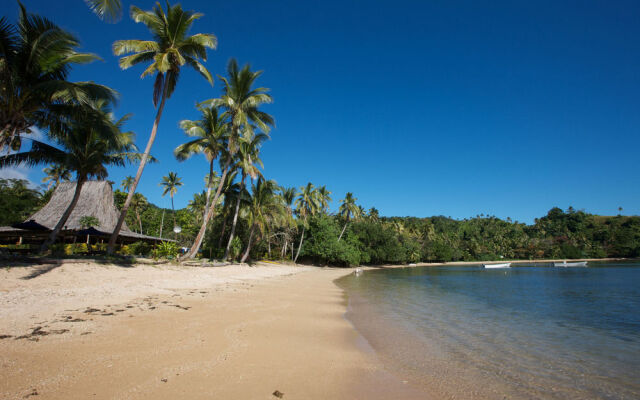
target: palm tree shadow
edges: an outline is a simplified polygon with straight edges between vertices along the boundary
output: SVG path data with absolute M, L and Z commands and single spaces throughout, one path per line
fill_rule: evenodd
M 25 276 L 19 279 L 26 280 L 30 280 L 49 272 L 54 269 L 62 265 L 62 262 L 57 262 L 55 263 L 42 265 L 33 270 L 32 272 Z

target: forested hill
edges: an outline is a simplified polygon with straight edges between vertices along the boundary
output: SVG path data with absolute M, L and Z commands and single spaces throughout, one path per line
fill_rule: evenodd
M 340 216 L 319 212 L 308 219 L 300 255 L 301 260 L 324 264 L 347 265 L 418 262 L 423 261 L 476 261 L 506 259 L 640 257 L 640 216 L 600 216 L 577 210 L 554 208 L 531 225 L 484 215 L 462 220 L 439 216 L 425 218 L 407 217 L 383 217 L 373 208 L 348 222 Z M 161 221 L 163 237 L 176 237 L 181 244 L 188 245 L 196 235 L 201 222 L 206 194 L 202 192 L 195 195 L 188 208 L 175 210 L 175 223 L 183 229 L 179 235 L 173 234 L 174 214 L 171 209 L 163 209 L 149 203 L 143 195 L 138 195 L 128 213 L 126 221 L 130 229 L 159 237 Z M 25 181 L 0 179 L 0 226 L 22 221 L 45 204 L 52 191 L 43 193 L 29 188 Z M 299 217 L 292 221 L 273 222 L 260 236 L 252 253 L 253 258 L 291 258 L 292 250 L 297 251 L 303 223 Z M 208 230 L 203 248 L 204 256 L 219 257 L 226 247 L 232 213 L 224 201 L 220 206 L 220 211 Z M 241 248 L 248 239 L 249 227 L 246 219 L 240 217 L 232 250 Z M 114 194 L 117 207 L 124 202 L 125 194 L 117 189 Z

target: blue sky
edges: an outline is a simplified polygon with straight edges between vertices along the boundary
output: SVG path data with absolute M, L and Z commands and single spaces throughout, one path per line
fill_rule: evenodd
M 206 64 L 212 74 L 223 74 L 230 56 L 265 71 L 258 83 L 271 89 L 275 103 L 264 108 L 276 118 L 277 126 L 262 152 L 265 176 L 285 186 L 326 185 L 333 194 L 333 210 L 349 190 L 365 208 L 376 206 L 382 215 L 447 216 L 463 218 L 483 213 L 530 222 L 555 206 L 611 215 L 622 205 L 624 214 L 640 214 L 640 171 L 637 154 L 640 147 L 640 3 L 633 1 L 332 1 L 315 2 L 271 0 L 235 2 L 184 0 L 183 7 L 205 13 L 191 31 L 217 34 L 219 45 Z M 105 61 L 74 69 L 71 78 L 107 84 L 121 93 L 117 114 L 134 113 L 127 128 L 136 132 L 139 146 L 144 149 L 155 113 L 151 100 L 153 79 L 139 79 L 142 67 L 121 71 L 111 51 L 113 40 L 150 37 L 143 25 L 132 22 L 127 13 L 118 24 L 101 23 L 80 0 L 64 2 L 22 0 L 29 10 L 50 18 L 79 37 L 84 50 L 98 53 Z M 201 156 L 180 164 L 172 157 L 172 150 L 186 139 L 177 126 L 181 119 L 197 119 L 194 103 L 219 95 L 219 82 L 212 88 L 195 72 L 184 71 L 176 92 L 168 102 L 152 153 L 161 161 L 146 168 L 138 190 L 158 205 L 170 207 L 169 198 L 161 198 L 160 179 L 170 171 L 178 172 L 185 184 L 175 197 L 176 207 L 184 207 L 195 192 L 202 190 L 207 164 Z M 125 175 L 135 175 L 135 167 L 111 170 L 109 179 L 119 183 Z M 7 0 L 3 14 L 15 21 L 18 6 Z M 40 182 L 42 171 L 26 171 L 31 181 Z M 136 1 L 137 6 L 149 10 L 154 2 Z

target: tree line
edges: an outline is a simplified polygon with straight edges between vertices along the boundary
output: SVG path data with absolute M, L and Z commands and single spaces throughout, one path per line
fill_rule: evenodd
M 640 216 L 600 216 L 577 210 L 554 208 L 531 225 L 484 215 L 461 220 L 438 216 L 424 218 L 410 217 L 381 217 L 375 207 L 365 211 L 351 192 L 346 194 L 337 213 L 330 213 L 327 208 L 331 193 L 325 188 L 309 184 L 299 188 L 283 188 L 262 179 L 252 184 L 251 190 L 241 193 L 236 183 L 223 190 L 224 198 L 217 206 L 216 214 L 208 226 L 200 253 L 202 257 L 231 260 L 262 259 L 283 260 L 342 266 L 352 265 L 454 261 L 483 261 L 505 259 L 558 259 L 615 257 L 640 258 Z M 194 194 L 187 207 L 175 211 L 158 207 L 141 195 L 127 213 L 126 222 L 131 229 L 149 235 L 176 238 L 180 246 L 189 246 L 198 234 L 206 207 L 206 191 Z M 22 221 L 45 204 L 53 188 L 43 192 L 30 188 L 25 180 L 0 180 L 0 223 L 4 225 Z M 126 191 L 115 188 L 114 195 L 116 206 L 121 208 L 126 198 Z M 140 255 L 149 255 L 150 246 L 137 246 Z M 240 202 L 236 228 L 232 229 L 238 197 Z M 178 235 L 171 230 L 175 224 L 181 226 L 182 230 Z M 120 187 L 126 189 L 126 178 Z

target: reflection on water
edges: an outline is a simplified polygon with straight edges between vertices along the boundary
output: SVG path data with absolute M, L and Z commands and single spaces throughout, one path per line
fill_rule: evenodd
M 431 267 L 368 271 L 359 277 L 349 276 L 337 282 L 348 292 L 350 305 L 349 318 L 385 360 L 413 383 L 422 386 L 432 397 L 523 398 L 640 398 L 640 263 L 615 264 L 594 263 L 588 268 L 516 267 L 506 270 L 486 270 L 479 266 Z

